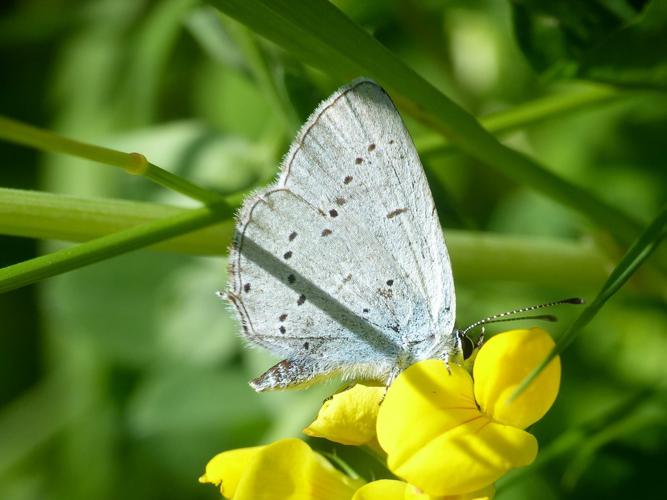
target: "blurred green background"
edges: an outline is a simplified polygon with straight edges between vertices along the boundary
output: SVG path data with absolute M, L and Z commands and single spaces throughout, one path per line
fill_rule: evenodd
M 195 482 L 207 460 L 219 451 L 299 434 L 335 384 L 298 392 L 256 395 L 246 384 L 273 361 L 263 352 L 243 348 L 231 313 L 213 294 L 225 286 L 225 260 L 223 256 L 197 257 L 140 250 L 0 296 L 0 499 L 147 499 L 218 498 L 215 489 Z M 0 22 L 0 113 L 84 141 L 144 154 L 159 166 L 229 195 L 270 183 L 294 133 L 316 104 L 341 84 L 202 3 L 191 0 L 29 0 L 2 3 Z M 623 88 L 620 97 L 560 114 L 504 134 L 503 142 L 539 160 L 543 165 L 647 223 L 667 198 L 666 138 L 667 134 L 667 9 L 664 2 L 623 1 L 559 2 L 522 1 L 340 0 L 334 4 L 475 117 L 504 112 L 541 96 L 577 91 L 595 81 Z M 563 357 L 563 384 L 559 399 L 546 418 L 534 426 L 542 451 L 537 463 L 500 480 L 497 498 L 663 498 L 667 411 L 667 318 L 663 280 L 654 285 L 632 282 L 608 303 Z M 549 242 L 591 242 L 611 269 L 620 255 L 607 236 L 579 214 L 459 153 L 420 151 L 446 228 L 512 235 Z M 0 186 L 78 195 L 193 205 L 182 197 L 108 167 L 0 142 Z M 547 273 L 532 280 L 484 279 L 454 261 L 460 325 L 509 308 L 574 295 L 592 298 L 602 282 L 573 280 L 568 284 Z M 63 247 L 65 243 L 0 236 L 0 265 L 5 266 Z M 419 148 L 433 132 L 403 114 Z M 561 322 L 548 328 L 557 336 L 578 311 L 558 311 Z M 259 60 L 276 86 L 271 94 L 256 73 Z M 362 475 L 373 471 L 372 464 L 351 456 Z M 329 443 L 315 442 L 315 448 L 331 450 Z

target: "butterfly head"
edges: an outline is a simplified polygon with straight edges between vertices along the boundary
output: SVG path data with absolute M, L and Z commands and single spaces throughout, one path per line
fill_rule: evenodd
M 456 339 L 457 347 L 457 351 L 460 355 L 464 361 L 470 358 L 478 347 L 467 334 L 464 330 L 459 329 L 455 329 L 454 334 Z
M 556 316 L 543 314 L 535 315 L 527 315 L 517 316 L 517 314 L 523 313 L 547 307 L 565 304 L 573 304 L 577 305 L 585 303 L 582 298 L 568 298 L 562 300 L 520 308 L 491 316 L 478 321 L 463 329 L 454 329 L 453 334 L 455 341 L 454 355 L 459 356 L 459 359 L 466 365 L 471 365 L 474 361 L 476 355 L 484 340 L 484 325 L 490 323 L 494 323 L 529 319 L 534 320 L 552 321 L 557 321 Z M 477 341 L 473 342 L 468 333 L 477 327 L 481 327 L 481 333 Z

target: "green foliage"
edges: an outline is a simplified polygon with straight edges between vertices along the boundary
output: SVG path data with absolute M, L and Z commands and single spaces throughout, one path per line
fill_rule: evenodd
M 316 104 L 340 84 L 362 74 L 384 85 L 397 102 L 423 159 L 453 259 L 460 325 L 512 307 L 580 294 L 591 307 L 558 310 L 560 323 L 549 327 L 564 350 L 562 391 L 554 409 L 533 429 L 542 447 L 539 461 L 500 482 L 497 498 L 662 498 L 660 460 L 667 438 L 664 427 L 667 332 L 664 237 L 664 202 L 667 197 L 667 170 L 663 169 L 667 97 L 653 90 L 665 88 L 665 2 L 429 1 L 223 0 L 203 4 L 187 0 L 93 0 L 63 3 L 41 0 L 8 6 L 0 18 L 1 114 L 40 128 L 26 130 L 15 122 L 0 121 L 0 156 L 0 288 L 11 291 L 0 295 L 0 497 L 13 499 L 218 498 L 215 491 L 195 483 L 207 460 L 218 451 L 299 434 L 335 384 L 300 392 L 256 395 L 245 384 L 273 361 L 265 352 L 244 348 L 237 335 L 238 325 L 213 293 L 226 285 L 224 253 L 232 234 L 232 210 L 246 193 L 271 181 L 294 133 Z M 315 443 L 323 452 L 335 452 L 365 477 L 381 473 L 369 457 Z M 142 153 L 151 162 L 138 165 L 123 151 Z M 132 175 L 100 164 L 117 165 L 143 175 Z
M 667 88 L 667 57 L 664 48 L 667 44 L 667 4 L 660 0 L 632 2 L 609 0 L 598 0 L 583 2 L 575 0 L 553 2 L 546 0 L 514 0 L 513 9 L 517 41 L 533 66 L 539 71 L 558 77 L 580 77 L 624 86 L 663 89 Z

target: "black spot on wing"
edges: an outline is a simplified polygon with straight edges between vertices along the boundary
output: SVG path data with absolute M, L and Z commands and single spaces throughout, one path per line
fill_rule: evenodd
M 285 334 L 286 333 L 286 329 L 285 327 L 281 325 L 279 329 L 279 330 L 281 334 Z
M 304 304 L 306 300 L 306 296 L 303 294 L 301 294 L 298 299 L 297 301 L 297 305 L 299 305 L 299 306 Z
M 372 144 L 369 144 L 368 149 L 367 147 L 369 153 L 370 152 L 371 152 L 375 150 L 376 146 L 374 143 L 370 143 Z
M 291 251 L 287 251 L 283 256 L 285 260 L 287 260 L 291 258 L 293 254 L 293 252 Z
M 293 231 L 289 236 L 289 238 L 288 236 L 289 241 L 293 241 L 296 238 L 297 234 L 297 233 Z
M 338 214 L 337 210 L 333 209 L 332 209 L 330 210 L 329 211 L 329 215 L 333 218 L 334 218 L 338 216 Z
M 355 164 L 359 165 L 363 163 L 363 158 L 359 157 L 358 156 L 355 160 Z
M 304 342 L 303 347 L 306 350 L 310 349 L 309 348 L 309 342 Z
M 284 321 L 287 319 L 288 315 L 285 313 L 284 313 L 279 316 L 279 321 L 283 322 Z
M 394 280 L 390 279 L 391 280 L 387 280 L 386 283 L 388 286 L 392 286 L 394 282 Z
M 290 274 L 288 277 L 288 281 L 291 285 L 292 284 L 296 281 L 295 275 L 294 274 Z
M 335 200 L 336 204 L 339 206 L 340 206 L 344 205 L 347 201 L 345 198 L 341 197 L 337 197 Z
M 324 229 L 321 234 L 322 237 L 325 237 L 333 233 L 332 232 L 330 229 Z
M 343 182 L 347 185 L 348 184 L 353 180 L 353 177 L 349 175 L 345 177 Z
M 245 283 L 243 287 L 244 292 L 248 293 L 251 289 L 251 287 L 250 283 Z
M 407 208 L 398 208 L 400 209 L 396 209 L 388 213 L 386 216 L 389 219 L 391 219 L 397 216 L 398 215 L 403 213 L 407 211 Z

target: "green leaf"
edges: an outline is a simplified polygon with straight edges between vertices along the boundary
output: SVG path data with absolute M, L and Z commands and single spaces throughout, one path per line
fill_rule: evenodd
M 514 0 L 513 7 L 515 32 L 520 46 L 535 69 L 552 76 L 586 78 L 619 85 L 667 89 L 667 53 L 664 49 L 667 45 L 667 3 L 659 0 L 622 3 L 610 0 L 599 0 L 583 2 L 576 0 L 554 2 L 546 0 Z

